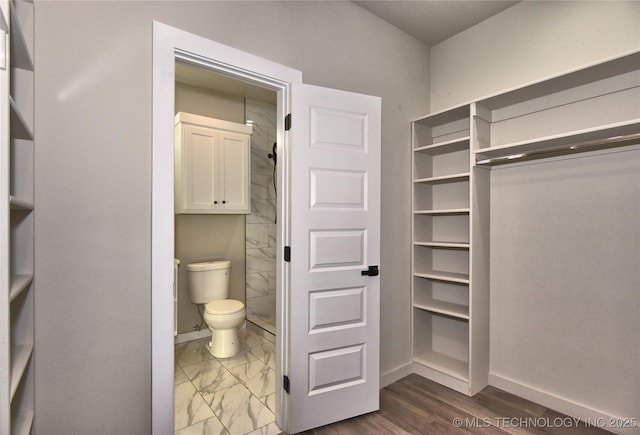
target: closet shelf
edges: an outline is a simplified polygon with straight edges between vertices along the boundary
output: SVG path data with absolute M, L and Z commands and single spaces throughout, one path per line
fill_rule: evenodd
M 14 428 L 12 433 L 16 435 L 30 435 L 32 427 L 34 418 L 34 410 L 29 410 L 19 415 L 14 421 Z
M 470 174 L 469 172 L 434 177 L 424 178 L 414 180 L 414 183 L 435 184 L 451 183 L 454 182 L 469 180 Z
M 18 139 L 33 140 L 33 133 L 29 125 L 24 118 L 17 104 L 13 98 L 9 96 L 10 112 L 10 133 L 12 139 Z
M 428 367 L 446 374 L 466 382 L 468 381 L 469 365 L 467 362 L 459 360 L 435 351 L 428 351 L 414 357 L 414 361 Z
M 19 198 L 16 197 L 11 195 L 9 199 L 11 211 L 12 210 L 32 211 L 34 208 L 34 204 L 30 201 Z
M 34 70 L 32 48 L 27 39 L 23 29 L 23 23 L 21 23 L 19 18 L 22 16 L 28 16 L 29 13 L 33 14 L 32 10 L 21 14 L 23 8 L 29 7 L 33 10 L 33 5 L 28 2 L 21 1 L 17 2 L 12 1 L 10 6 L 11 26 L 11 33 L 10 62 L 12 67 L 30 70 Z
M 469 243 L 449 242 L 445 242 L 432 241 L 428 242 L 414 242 L 414 246 L 420 246 L 436 248 L 450 248 L 465 249 L 469 249 L 470 245 Z
M 24 275 L 18 275 L 12 276 L 11 281 L 10 296 L 9 300 L 12 301 L 23 291 L 30 285 L 33 280 L 33 274 L 26 274 Z
M 34 344 L 27 344 L 23 345 L 12 347 L 11 351 L 12 355 L 11 372 L 11 381 L 10 385 L 11 387 L 10 398 L 13 399 L 13 398 L 27 367 L 33 352 Z
M 458 208 L 454 209 L 450 209 L 430 210 L 420 210 L 414 211 L 414 215 L 456 215 L 469 214 L 470 210 L 469 208 Z
M 470 141 L 470 136 L 466 136 L 464 137 L 455 139 L 434 144 L 419 147 L 414 149 L 414 152 L 422 153 L 430 155 L 437 155 L 445 153 L 449 153 L 463 150 L 468 149 Z
M 547 155 L 555 155 L 579 152 L 590 151 L 604 147 L 609 148 L 615 146 L 626 146 L 640 143 L 640 118 L 632 120 L 551 136 L 481 149 L 474 152 L 476 165 L 483 165 L 502 164 L 530 158 L 541 158 Z M 623 138 L 630 135 L 630 139 Z
M 469 320 L 469 307 L 467 306 L 448 302 L 435 300 L 432 299 L 426 303 L 414 303 L 414 307 L 428 312 L 440 314 L 465 320 Z
M 430 127 L 434 127 L 468 118 L 470 114 L 469 105 L 465 104 L 465 105 L 447 109 L 424 116 L 413 120 L 412 122 Z
M 469 284 L 469 275 L 467 274 L 451 272 L 439 271 L 428 271 L 426 272 L 415 272 L 413 276 L 424 278 L 436 280 L 441 281 L 459 283 L 465 284 Z

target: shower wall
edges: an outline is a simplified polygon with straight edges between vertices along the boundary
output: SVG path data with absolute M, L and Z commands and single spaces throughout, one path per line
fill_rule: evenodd
M 275 298 L 276 256 L 276 193 L 274 187 L 274 163 L 268 156 L 276 139 L 276 105 L 248 99 L 245 105 L 246 119 L 253 121 L 253 133 L 251 137 L 251 214 L 246 216 L 246 303 L 247 319 L 257 325 L 275 334 L 275 314 L 276 302 Z

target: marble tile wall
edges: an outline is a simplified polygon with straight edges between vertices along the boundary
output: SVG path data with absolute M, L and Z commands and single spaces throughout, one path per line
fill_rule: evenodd
M 275 333 L 275 304 L 276 216 L 276 194 L 273 183 L 274 162 L 268 156 L 276 139 L 276 105 L 248 99 L 245 104 L 246 120 L 253 120 L 253 131 L 251 142 L 251 214 L 246 216 L 246 302 L 247 318 L 257 324 Z

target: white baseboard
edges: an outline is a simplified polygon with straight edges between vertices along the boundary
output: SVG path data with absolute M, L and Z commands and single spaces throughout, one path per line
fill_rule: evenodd
M 640 420 L 636 425 L 636 427 L 627 429 L 615 427 L 610 423 L 620 421 L 638 416 L 615 416 L 580 403 L 548 392 L 503 376 L 493 373 L 489 373 L 489 385 L 552 409 L 609 431 L 621 434 L 640 434 Z
M 186 333 L 179 334 L 174 337 L 174 343 L 177 344 L 190 341 L 196 340 L 207 337 L 211 337 L 211 333 L 208 328 L 204 328 L 199 331 L 193 331 Z
M 413 373 L 413 362 L 408 362 L 408 363 L 381 374 L 380 377 L 380 387 L 381 389 Z

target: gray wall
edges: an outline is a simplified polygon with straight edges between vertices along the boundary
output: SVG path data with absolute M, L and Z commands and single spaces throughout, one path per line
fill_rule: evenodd
M 639 49 L 640 43 L 640 2 L 634 1 L 524 1 L 481 23 L 431 48 L 431 109 L 436 111 L 540 79 L 607 58 L 629 50 Z
M 411 357 L 409 334 L 409 177 L 410 147 L 409 120 L 429 110 L 429 51 L 419 42 L 350 2 L 56 2 L 36 3 L 36 137 L 35 200 L 38 205 L 36 220 L 36 433 L 41 434 L 142 434 L 150 432 L 151 374 L 151 109 L 151 21 L 155 19 L 302 71 L 307 83 L 382 96 L 382 179 L 381 370 L 385 372 L 407 363 Z
M 524 394 L 544 392 L 531 399 L 539 400 L 546 394 L 558 398 L 557 404 L 571 403 L 619 416 L 638 415 L 640 383 L 637 369 L 640 363 L 638 310 L 640 278 L 637 267 L 640 238 L 636 224 L 639 218 L 639 164 L 637 151 L 532 164 L 491 171 L 491 331 L 490 368 L 492 375 L 509 381 Z M 432 109 L 442 109 L 640 48 L 640 2 L 521 2 L 498 15 L 431 48 L 431 69 Z

